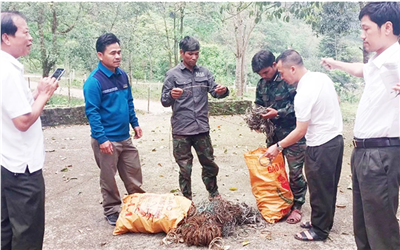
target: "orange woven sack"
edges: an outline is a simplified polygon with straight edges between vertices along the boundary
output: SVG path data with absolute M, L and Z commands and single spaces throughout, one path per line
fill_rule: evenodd
M 168 233 L 172 228 L 176 228 L 179 223 L 187 214 L 191 205 L 192 201 L 184 197 L 171 194 L 136 193 L 136 194 L 127 195 L 123 199 L 123 205 L 113 233 L 113 235 L 119 235 L 128 232 L 156 233 L 163 232 Z
M 264 148 L 258 148 L 258 149 L 245 153 L 244 156 L 249 172 L 253 195 L 255 196 L 258 208 L 265 220 L 270 223 L 274 223 L 278 221 L 290 211 L 293 203 L 293 195 L 290 189 L 287 175 L 285 169 L 285 165 L 282 153 L 279 153 L 277 157 L 271 162 L 266 157 L 262 157 L 263 153 L 268 149 Z

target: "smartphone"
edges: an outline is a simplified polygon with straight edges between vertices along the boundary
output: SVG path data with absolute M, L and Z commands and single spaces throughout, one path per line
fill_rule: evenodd
M 57 68 L 55 72 L 53 73 L 51 77 L 53 77 L 57 79 L 57 81 L 60 80 L 60 79 L 65 72 L 65 69 L 61 68 Z

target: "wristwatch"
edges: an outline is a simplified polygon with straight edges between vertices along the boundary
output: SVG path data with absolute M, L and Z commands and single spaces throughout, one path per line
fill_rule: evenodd
M 284 148 L 279 144 L 279 142 L 276 143 L 278 151 L 281 152 L 282 152 Z

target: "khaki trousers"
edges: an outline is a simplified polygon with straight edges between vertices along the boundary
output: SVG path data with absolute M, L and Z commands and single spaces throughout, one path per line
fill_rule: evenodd
M 133 146 L 131 137 L 123 141 L 112 142 L 114 150 L 112 155 L 101 153 L 98 141 L 92 138 L 91 142 L 94 155 L 97 164 L 100 169 L 100 184 L 103 201 L 104 215 L 107 216 L 114 213 L 119 212 L 121 203 L 122 203 L 115 178 L 117 170 L 124 184 L 128 194 L 137 193 L 144 193 L 145 191 L 141 189 L 142 181 L 142 174 L 138 150 Z

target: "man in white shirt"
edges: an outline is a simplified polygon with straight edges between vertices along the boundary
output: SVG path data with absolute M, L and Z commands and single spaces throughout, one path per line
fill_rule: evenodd
M 311 221 L 303 222 L 300 226 L 306 230 L 295 235 L 295 239 L 306 241 L 313 241 L 326 240 L 333 225 L 338 182 L 340 177 L 344 147 L 342 133 L 343 128 L 342 117 L 336 92 L 332 80 L 326 75 L 322 73 L 308 71 L 303 64 L 301 56 L 295 50 L 286 50 L 276 59 L 278 70 L 283 80 L 292 85 L 297 85 L 296 89 L 297 93 L 294 99 L 294 105 L 296 120 L 296 128 L 283 139 L 277 143 L 269 147 L 265 155 L 269 158 L 274 158 L 281 151 L 285 148 L 295 143 L 305 135 L 307 147 L 305 154 L 305 172 L 307 179 L 309 188 L 311 209 Z
M 359 15 L 362 30 L 361 35 L 365 49 L 369 52 L 377 52 L 366 64 L 358 63 L 348 63 L 337 61 L 331 58 L 323 58 L 321 64 L 328 69 L 339 69 L 358 77 L 364 77 L 365 83 L 365 88 L 358 107 L 354 128 L 354 148 L 351 160 L 353 191 L 353 223 L 355 239 L 358 249 L 383 249 L 387 250 L 400 248 L 399 225 L 396 216 L 398 208 L 400 176 L 400 134 L 399 107 L 400 97 L 396 95 L 400 89 L 400 46 L 398 42 L 400 31 L 400 4 L 395 2 L 387 2 L 385 3 L 369 3 L 361 11 Z
M 29 55 L 32 39 L 24 16 L 18 12 L 1 12 L 1 41 L 0 60 L 1 106 L 2 116 L 1 171 L 1 249 L 42 249 L 44 232 L 44 209 L 45 189 L 42 169 L 44 162 L 44 143 L 40 115 L 46 103 L 58 87 L 58 81 L 54 78 L 45 78 L 41 79 L 36 90 L 32 94 L 23 76 L 23 65 L 16 59 L 22 56 Z

